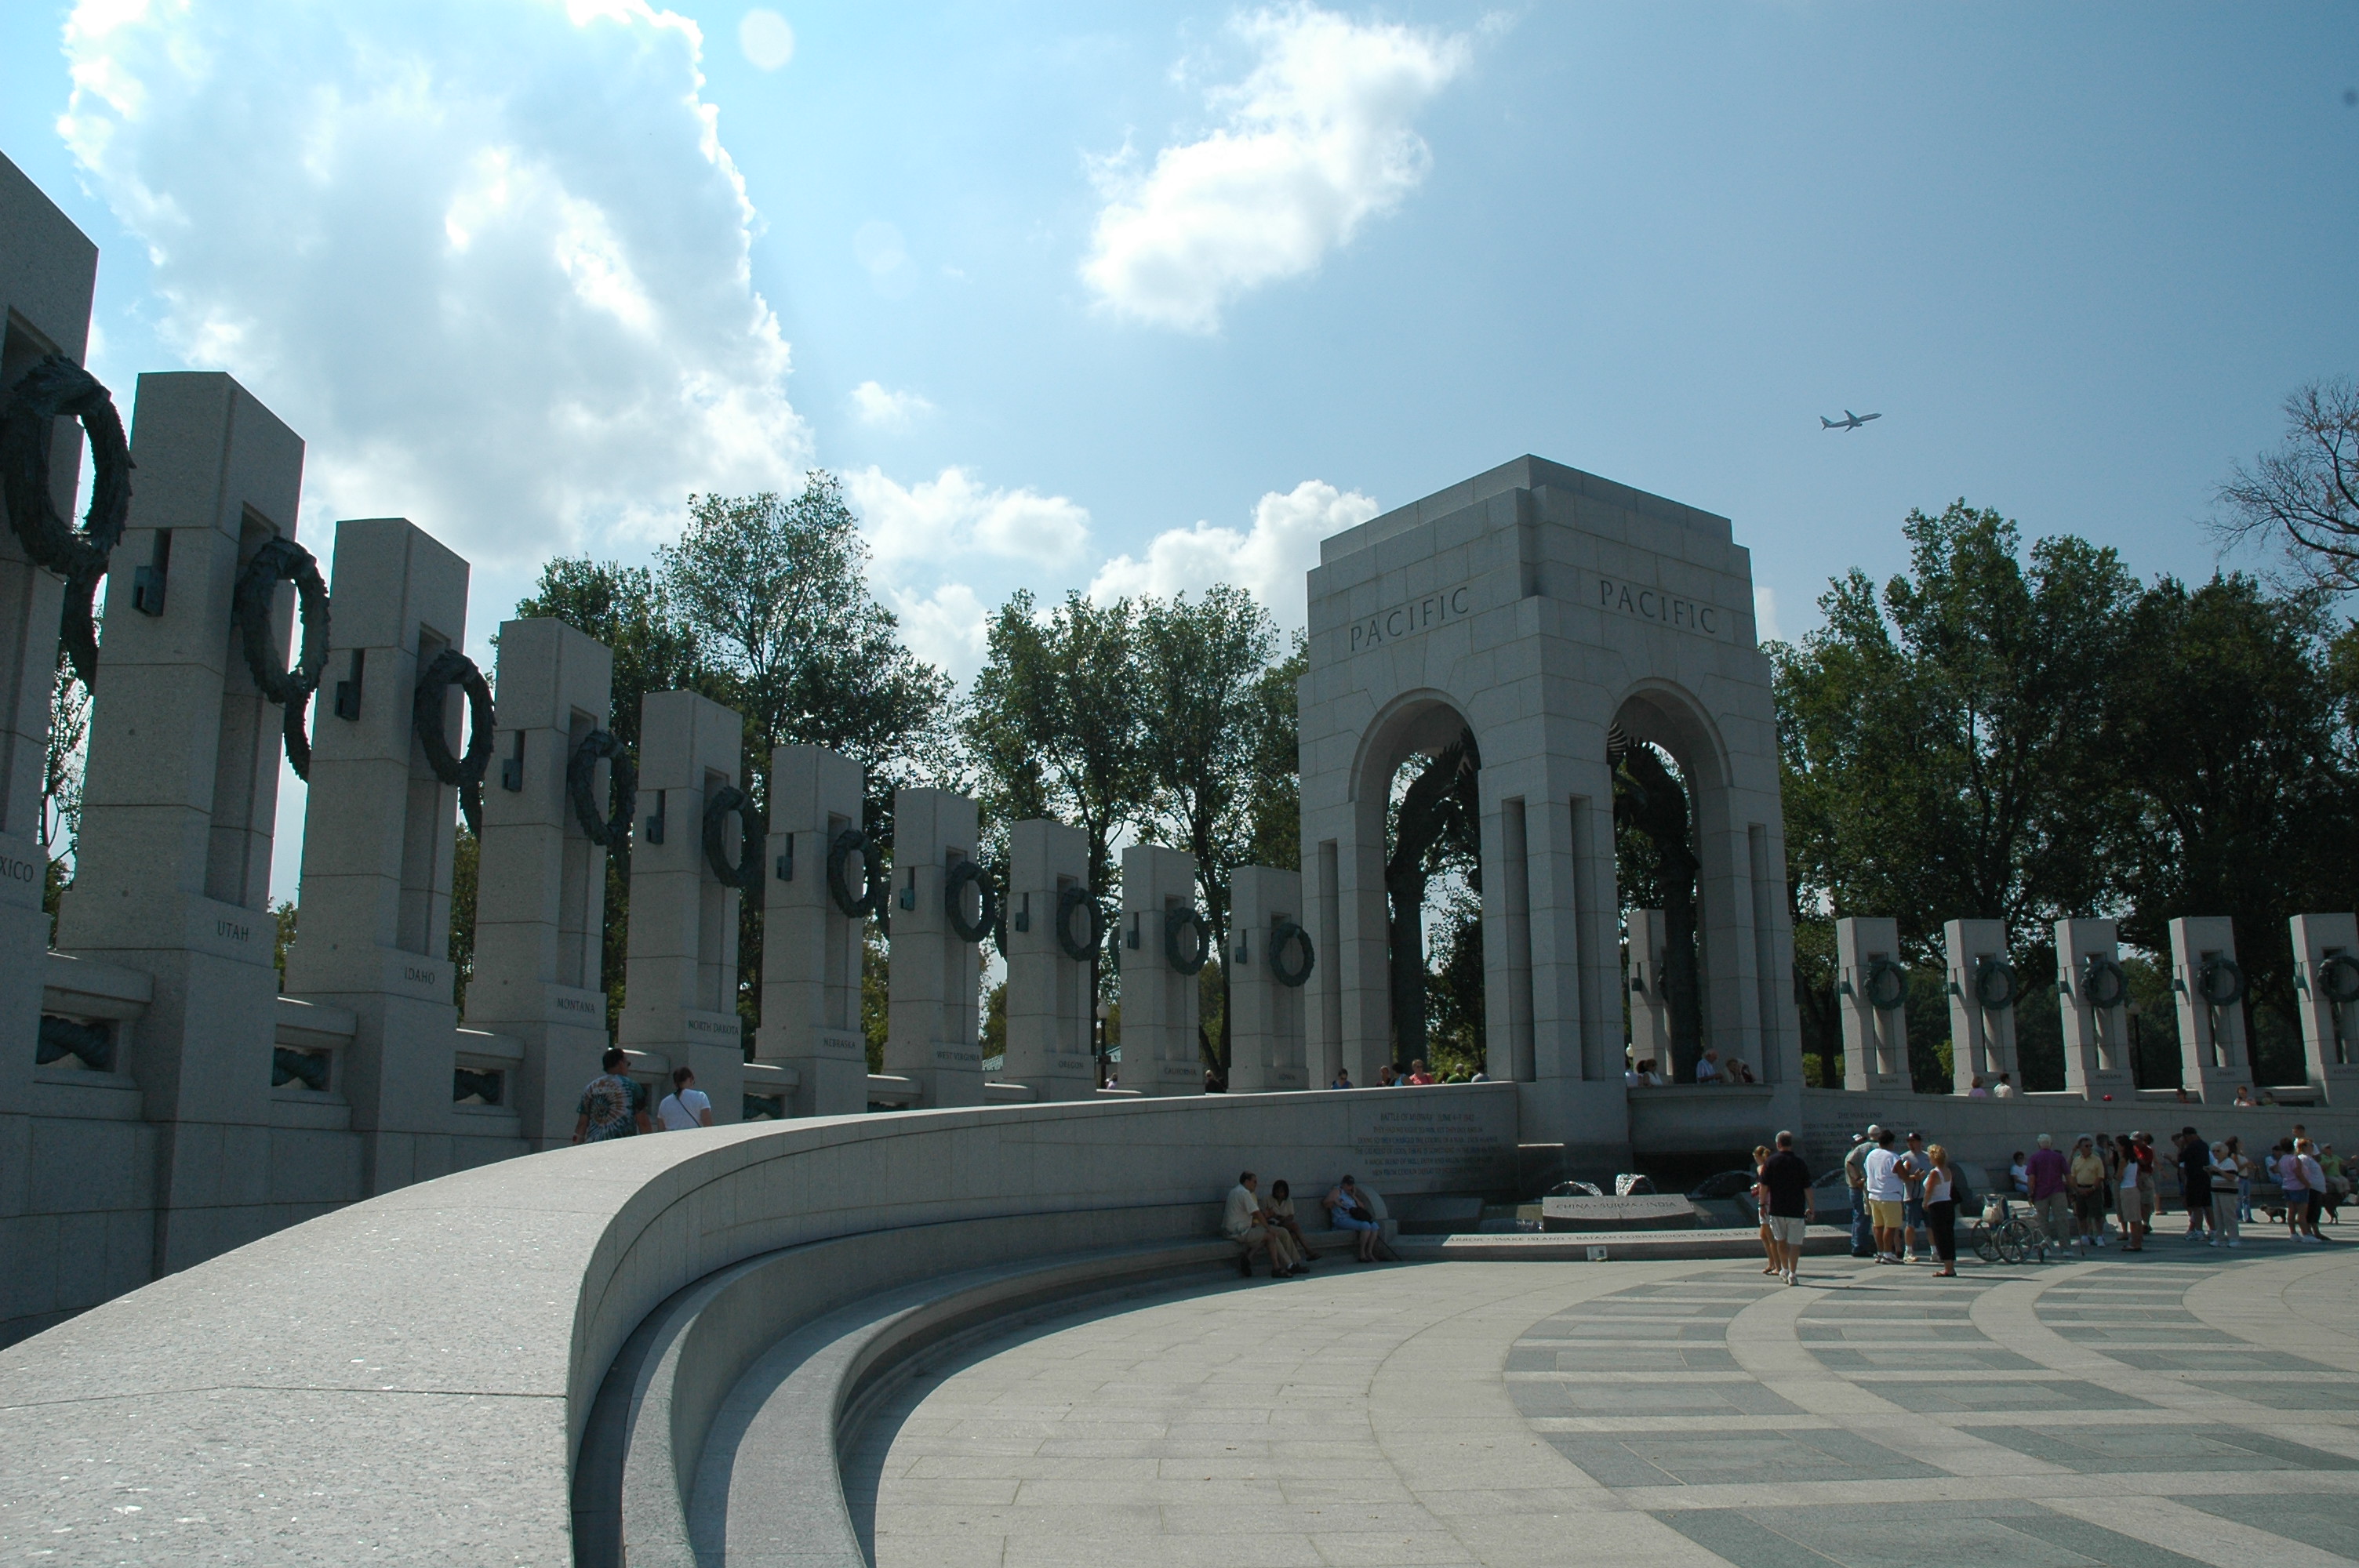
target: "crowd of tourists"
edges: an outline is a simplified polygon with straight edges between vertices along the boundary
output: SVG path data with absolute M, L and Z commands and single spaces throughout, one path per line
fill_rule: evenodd
M 2003 1208 L 2019 1204 L 2049 1245 L 2081 1256 L 2117 1245 L 2125 1253 L 2144 1250 L 2171 1191 L 2186 1221 L 2185 1240 L 2217 1248 L 2239 1249 L 2257 1209 L 2280 1215 L 2296 1245 L 2324 1245 L 2320 1221 L 2339 1222 L 2339 1206 L 2353 1195 L 2353 1177 L 2332 1145 L 2313 1141 L 2299 1124 L 2264 1152 L 2248 1152 L 2239 1137 L 2209 1141 L 2189 1125 L 2159 1145 L 2154 1133 L 2081 1134 L 2066 1151 L 2043 1132 L 2032 1151 L 2014 1152 L 2001 1191 L 1975 1195 L 1942 1145 L 1873 1124 L 1855 1136 L 1842 1167 L 1852 1206 L 1852 1255 L 1884 1264 L 1937 1263 L 1941 1278 L 1955 1274 L 1957 1213 L 1970 1198 L 1997 1199 Z M 1772 1241 L 1769 1172 L 1777 1156 L 1767 1147 L 1756 1150 L 1756 1199 L 1762 1204 L 1767 1272 L 1791 1273 Z

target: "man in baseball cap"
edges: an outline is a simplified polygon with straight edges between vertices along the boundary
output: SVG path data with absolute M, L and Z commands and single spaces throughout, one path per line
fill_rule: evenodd
M 1872 1123 L 1864 1132 L 1855 1137 L 1843 1166 L 1852 1205 L 1852 1255 L 1856 1258 L 1871 1258 L 1875 1251 L 1865 1185 L 1864 1162 L 1882 1132 L 1880 1126 Z

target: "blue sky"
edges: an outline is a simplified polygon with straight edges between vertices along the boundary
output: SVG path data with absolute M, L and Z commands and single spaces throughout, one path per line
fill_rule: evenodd
M 123 393 L 142 368 L 228 368 L 310 440 L 304 533 L 342 515 L 406 514 L 473 558 L 476 646 L 555 550 L 644 557 L 677 525 L 688 491 L 783 484 L 813 461 L 846 474 L 876 544 L 876 583 L 923 654 L 971 671 L 984 611 L 1017 587 L 1177 589 L 1225 577 L 1246 582 L 1293 624 L 1317 535 L 1528 450 L 1733 516 L 1777 631 L 1801 633 L 1830 573 L 1900 567 L 1899 518 L 1958 497 L 2120 546 L 2138 571 L 2208 572 L 2210 487 L 2277 434 L 2281 398 L 2303 381 L 2359 369 L 2359 10 L 2347 5 L 1901 7 L 1807 4 L 1362 8 L 919 5 L 659 10 L 636 0 L 20 4 L 0 10 L 0 144 L 102 246 L 96 369 Z M 1886 415 L 1860 434 L 1822 434 L 1817 416 L 1850 407 Z

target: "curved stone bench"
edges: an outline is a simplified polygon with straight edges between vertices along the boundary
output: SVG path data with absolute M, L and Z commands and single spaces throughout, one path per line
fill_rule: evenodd
M 1421 1088 L 1413 1105 L 1469 1118 L 1453 1136 L 1461 1153 L 1422 1152 L 1424 1180 L 1386 1182 L 1370 1152 L 1408 1101 L 1371 1090 L 1123 1099 L 762 1123 L 634 1139 L 502 1162 L 398 1191 L 283 1231 L 133 1292 L 0 1352 L 0 1550 L 49 1552 L 52 1563 L 140 1561 L 563 1563 L 571 1556 L 574 1459 L 610 1366 L 660 1306 L 737 1264 L 816 1243 L 989 1221 L 970 1267 L 1014 1257 L 1195 1240 L 1211 1229 L 1210 1206 L 1246 1166 L 1311 1192 L 1349 1168 L 1387 1191 L 1480 1190 L 1512 1181 L 1516 1085 Z M 721 1357 L 702 1390 L 674 1384 L 675 1421 L 736 1385 Z M 895 1283 L 846 1280 L 856 1291 L 814 1304 L 820 1316 Z
M 582 1568 L 687 1568 L 721 1559 L 724 1544 L 759 1559 L 863 1565 L 865 1561 L 841 1483 L 841 1454 L 862 1422 L 897 1385 L 897 1375 L 918 1353 L 1042 1307 L 1063 1308 L 1192 1276 L 1208 1286 L 1234 1281 L 1235 1243 L 1204 1234 L 1220 1214 L 1215 1204 L 1090 1216 L 1101 1236 L 1171 1232 L 1166 1239 L 962 1266 L 1074 1232 L 1073 1217 L 966 1223 L 843 1238 L 783 1250 L 723 1270 L 666 1302 L 619 1354 L 592 1412 L 574 1480 L 575 1562 Z M 758 1453 L 757 1476 L 732 1508 L 737 1454 Z M 1314 1252 L 1350 1251 L 1349 1232 L 1309 1232 Z M 890 1279 L 894 1288 L 857 1293 Z

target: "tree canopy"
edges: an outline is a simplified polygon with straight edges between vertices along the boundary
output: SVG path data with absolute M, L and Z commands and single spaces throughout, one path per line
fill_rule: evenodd
M 1772 644 L 1805 1034 L 1832 1060 L 1832 922 L 1843 915 L 1889 915 L 1919 964 L 1937 966 L 1941 922 L 1967 916 L 2005 920 L 2034 974 L 2052 974 L 2049 923 L 2065 917 L 2115 916 L 2127 944 L 2159 952 L 2175 916 L 2233 914 L 2254 990 L 2258 1039 L 2278 1072 L 2294 1021 L 2288 914 L 2346 905 L 2359 870 L 2359 759 L 2341 652 L 2321 595 L 2224 574 L 2191 588 L 2168 576 L 2142 588 L 2114 552 L 2067 535 L 2024 546 L 2015 524 L 1959 501 L 1936 518 L 1913 512 L 1904 525 L 1912 563 L 1879 589 L 1857 569 L 1833 580 L 1821 602 L 1827 622 L 1796 645 Z M 2027 1069 L 2061 1084 L 2051 1008 L 2020 1011 Z

